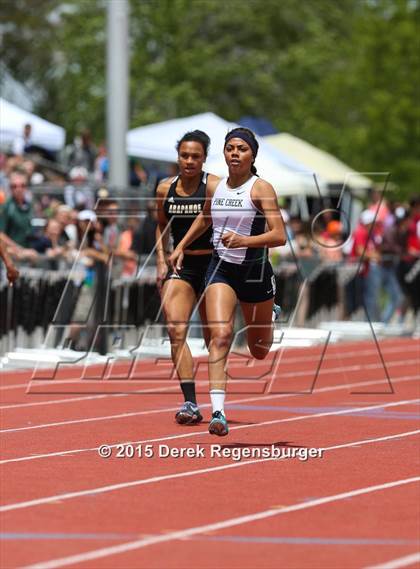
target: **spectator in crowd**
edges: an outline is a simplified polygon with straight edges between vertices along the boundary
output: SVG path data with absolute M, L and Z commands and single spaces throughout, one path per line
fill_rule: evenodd
M 54 218 L 61 226 L 61 234 L 65 236 L 74 246 L 77 244 L 78 240 L 77 226 L 73 217 L 73 210 L 68 206 L 64 204 L 60 204 L 57 209 Z
M 47 253 L 45 252 L 50 249 L 58 248 L 58 239 L 60 232 L 60 225 L 55 221 L 51 220 L 46 222 L 46 223 L 41 234 L 36 235 L 32 235 L 29 240 L 32 248 L 41 254 Z
M 13 153 L 17 156 L 21 156 L 31 151 L 32 147 L 32 125 L 28 123 L 24 125 L 22 136 L 20 134 L 13 142 Z
M 94 206 L 94 194 L 88 182 L 88 172 L 86 168 L 82 166 L 76 166 L 71 169 L 69 174 L 70 182 L 64 189 L 64 197 L 66 205 L 67 205 L 73 209 L 80 211 L 87 209 L 91 210 Z
M 390 212 L 387 201 L 384 199 L 383 194 L 380 190 L 374 189 L 371 196 L 371 201 L 367 208 L 367 210 L 372 212 L 375 217 L 375 222 L 373 230 L 376 235 L 382 237 L 384 230 L 389 218 Z
M 129 164 L 129 180 L 130 186 L 137 187 L 142 184 L 146 184 L 148 179 L 147 173 L 141 165 L 138 160 L 131 158 Z
M 415 334 L 417 338 L 420 333 L 420 296 L 419 292 L 420 288 L 420 197 L 417 196 L 410 201 L 410 209 L 408 217 L 404 221 L 401 233 L 405 246 L 398 269 L 399 280 L 413 310 L 416 316 L 417 328 Z
M 397 208 L 396 211 L 395 221 L 393 225 L 388 224 L 385 228 L 380 246 L 381 260 L 380 264 L 381 274 L 381 283 L 388 296 L 381 318 L 384 323 L 388 323 L 391 319 L 396 310 L 400 307 L 403 301 L 403 294 L 398 280 L 397 271 L 399 262 L 404 250 L 404 240 L 403 242 L 401 231 L 405 224 L 407 213 L 403 208 Z
M 84 129 L 79 135 L 75 137 L 72 144 L 66 149 L 67 157 L 67 164 L 70 169 L 76 167 L 83 167 L 89 172 L 93 173 L 95 168 L 96 150 L 91 139 L 91 134 L 88 129 Z
M 70 337 L 73 348 L 81 350 L 89 349 L 91 340 L 94 333 L 94 321 L 95 317 L 94 305 L 96 296 L 97 280 L 97 263 L 103 264 L 108 261 L 108 255 L 104 248 L 102 235 L 101 233 L 102 227 L 98 224 L 95 212 L 91 210 L 83 210 L 78 213 L 77 220 L 79 248 L 77 252 L 76 263 L 76 272 L 81 274 L 76 306 L 72 318 L 72 323 L 70 331 Z M 86 324 L 85 335 L 81 338 L 81 333 Z
M 37 170 L 37 166 L 33 160 L 24 160 L 22 163 L 22 169 L 26 172 L 29 185 L 39 185 L 41 184 L 46 180 L 43 174 Z
M 149 255 L 154 249 L 156 241 L 157 215 L 157 206 L 155 200 L 150 200 L 147 204 L 147 212 L 145 218 L 143 219 L 133 237 L 132 250 L 138 255 Z
M 56 197 L 48 195 L 43 195 L 41 199 L 41 203 L 42 207 L 41 212 L 41 216 L 48 219 L 55 216 L 57 210 L 61 203 Z M 35 200 L 34 208 L 36 212 L 37 203 L 40 203 Z
M 343 254 L 341 246 L 343 242 L 342 232 L 343 232 L 341 221 L 332 220 L 328 222 L 325 231 L 317 237 L 318 253 L 322 261 L 326 262 L 339 263 L 343 261 Z
M 59 268 L 59 259 L 65 259 L 69 251 L 68 238 L 63 236 L 61 224 L 54 219 L 50 219 L 45 226 L 43 234 L 32 240 L 31 244 L 33 249 L 39 253 L 46 256 L 47 260 L 46 267 L 51 270 L 55 270 Z
M 379 310 L 378 299 L 381 286 L 381 273 L 379 264 L 380 258 L 380 252 L 379 248 L 380 240 L 373 230 L 376 213 L 371 209 L 367 209 L 362 212 L 360 216 L 359 222 L 353 234 L 353 244 L 350 256 L 353 261 L 361 261 L 359 273 L 356 278 L 357 286 L 361 288 L 363 301 L 367 316 L 370 321 L 379 321 Z
M 132 249 L 134 235 L 138 227 L 138 219 L 134 217 L 130 217 L 127 221 L 127 228 L 121 233 L 116 254 L 119 258 L 123 260 L 123 265 L 121 273 L 121 276 L 126 277 L 132 277 L 136 275 L 138 264 L 138 256 Z
M 66 156 L 66 163 L 68 168 L 71 169 L 79 166 L 86 167 L 82 147 L 82 141 L 80 135 L 76 135 L 74 138 L 72 143 L 67 146 L 65 150 Z
M 295 218 L 291 218 L 292 224 L 292 228 L 294 236 L 291 245 L 292 250 L 298 265 L 300 274 L 303 279 L 308 279 L 319 261 L 312 236 L 311 231 L 311 225 L 307 222 L 303 223 Z M 309 286 L 303 285 L 300 290 L 299 297 L 299 302 L 296 308 L 295 323 L 298 326 L 304 326 L 308 312 L 310 299 L 309 292 Z
M 105 247 L 110 253 L 116 251 L 120 236 L 120 229 L 118 223 L 119 207 L 117 202 L 111 199 L 100 200 L 96 211 L 99 219 L 99 223 L 102 227 L 103 243 Z
M 415 196 L 410 202 L 410 222 L 408 227 L 407 244 L 408 253 L 417 259 L 420 257 L 420 196 Z
M 32 230 L 31 224 L 32 214 L 32 207 L 29 198 L 26 174 L 15 170 L 10 177 L 10 185 L 11 195 L 4 205 L 2 209 L 0 220 L 0 231 L 2 231 L 21 247 L 26 247 Z
M 108 159 L 106 147 L 103 142 L 99 147 L 97 156 L 95 160 L 94 174 L 94 178 L 95 182 L 100 183 L 104 182 L 108 179 L 109 167 L 109 159 Z
M 390 227 L 394 225 L 395 225 L 396 221 L 397 213 L 396 215 L 397 210 L 401 210 L 402 207 L 403 208 L 402 204 L 394 200 L 390 200 L 388 204 L 389 213 L 388 214 L 385 218 L 383 224 L 384 232 Z
M 295 215 L 291 215 L 289 216 L 288 225 L 288 235 L 290 240 L 293 241 L 297 233 L 302 232 L 303 224 L 303 223 L 299 216 Z
M 281 261 L 288 257 L 292 257 L 292 252 L 290 244 L 293 234 L 289 224 L 290 219 L 290 215 L 286 209 L 280 207 L 280 212 L 283 219 L 287 236 L 287 243 L 283 246 L 270 248 L 268 251 L 270 261 L 273 267 L 276 267 L 280 265 Z
M 304 259 L 309 259 L 314 257 L 315 251 L 314 243 L 312 237 L 310 223 L 305 223 L 301 225 L 301 228 L 296 230 L 294 234 L 293 243 L 294 251 L 297 257 Z
M 95 146 L 92 141 L 91 133 L 89 129 L 84 129 L 81 133 L 82 147 L 84 155 L 87 168 L 89 172 L 94 172 L 95 161 L 97 153 Z

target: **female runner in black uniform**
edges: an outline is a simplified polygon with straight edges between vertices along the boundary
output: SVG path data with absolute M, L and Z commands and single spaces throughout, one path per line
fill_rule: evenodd
M 246 325 L 249 350 L 256 359 L 263 359 L 268 354 L 273 338 L 272 320 L 279 307 L 274 305 L 275 281 L 272 268 L 268 260 L 266 248 L 286 244 L 285 227 L 279 210 L 276 193 L 271 185 L 257 176 L 254 163 L 258 150 L 258 143 L 252 131 L 244 128 L 236 128 L 226 135 L 224 150 L 225 159 L 229 169 L 229 177 L 222 180 L 217 184 L 216 190 L 208 189 L 208 199 L 202 214 L 198 217 L 186 236 L 179 243 L 170 259 L 173 266 L 180 270 L 184 262 L 184 252 L 191 242 L 213 225 L 214 254 L 206 275 L 206 306 L 211 338 L 209 346 L 209 369 L 210 391 L 213 413 L 208 432 L 221 436 L 228 434 L 228 426 L 224 411 L 224 404 L 226 388 L 226 362 L 233 336 L 235 306 L 239 300 Z
M 207 188 L 214 189 L 219 179 L 215 176 L 204 173 L 202 168 L 207 156 L 210 139 L 204 132 L 197 130 L 185 134 L 177 144 L 178 160 L 180 175 L 161 182 L 157 189 L 158 217 L 158 227 L 156 232 L 157 274 L 158 286 L 161 291 L 162 307 L 166 318 L 171 344 L 172 359 L 180 380 L 185 402 L 174 418 L 181 424 L 194 424 L 202 421 L 202 416 L 197 405 L 193 372 L 193 359 L 186 340 L 189 321 L 194 307 L 204 290 L 205 277 L 208 265 L 212 257 L 211 227 L 189 245 L 184 251 L 185 256 L 182 270 L 175 272 L 169 268 L 167 260 L 169 238 L 171 234 L 174 249 L 184 236 L 196 218 L 201 212 L 205 204 Z M 208 345 L 207 321 L 205 305 L 202 301 L 199 306 L 205 340 Z

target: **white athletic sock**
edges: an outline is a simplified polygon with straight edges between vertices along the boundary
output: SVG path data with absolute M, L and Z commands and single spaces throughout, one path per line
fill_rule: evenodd
M 216 411 L 220 411 L 224 414 L 224 404 L 226 391 L 219 389 L 212 389 L 211 391 L 210 389 L 210 394 L 212 406 L 213 413 Z

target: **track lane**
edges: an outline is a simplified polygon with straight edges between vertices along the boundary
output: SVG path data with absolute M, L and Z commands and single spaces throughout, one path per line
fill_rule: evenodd
M 290 433 L 290 426 L 298 426 L 297 432 L 299 433 L 299 437 L 301 436 L 306 439 L 305 443 L 296 440 L 297 444 L 307 444 L 311 443 L 316 444 L 316 439 L 313 432 L 313 425 L 316 425 L 317 432 L 320 438 L 325 441 L 326 433 L 330 436 L 332 429 L 337 435 L 337 443 L 339 443 L 339 435 L 344 433 L 354 435 L 359 434 L 366 437 L 367 433 L 372 434 L 377 431 L 383 434 L 388 432 L 392 429 L 399 429 L 413 425 L 412 419 L 405 417 L 394 417 L 388 420 L 384 418 L 381 419 L 377 418 L 350 417 L 346 415 L 340 415 L 338 416 L 328 417 L 324 419 L 317 419 L 315 423 L 312 416 L 305 425 L 305 421 L 298 423 L 288 423 L 281 425 L 269 425 L 258 427 L 245 428 L 242 430 L 233 431 L 231 435 L 234 435 L 235 441 L 240 444 L 248 444 L 254 440 L 256 444 L 261 444 L 261 437 L 265 438 L 271 434 L 278 432 L 280 427 L 282 432 L 285 430 Z M 95 466 L 94 462 L 87 458 L 87 454 L 84 457 L 79 459 L 77 456 L 57 457 L 54 463 L 54 472 L 64 472 L 66 477 L 64 480 L 68 483 L 69 479 L 77 479 L 86 482 L 92 481 L 93 482 L 97 481 L 98 476 L 101 481 L 109 475 L 110 479 L 115 481 L 115 476 L 121 476 L 121 469 L 119 466 L 119 474 L 115 468 L 110 468 L 107 474 L 105 471 L 109 468 L 105 466 L 103 460 L 99 466 Z M 251 482 L 248 476 L 240 474 L 239 478 L 236 472 L 244 472 L 248 469 L 254 469 L 254 467 L 250 465 L 243 468 L 235 469 L 231 472 L 235 471 L 235 475 L 229 476 L 224 475 L 223 472 L 203 475 L 206 480 L 199 480 L 200 477 L 197 477 L 197 483 L 193 482 L 194 490 L 194 494 L 204 490 L 207 495 L 216 495 L 219 493 L 224 496 L 222 489 L 226 483 L 229 485 L 229 492 L 233 492 L 239 504 L 241 496 L 237 495 L 236 488 L 231 488 L 231 482 L 230 478 L 233 478 L 237 487 L 242 490 L 242 495 L 251 496 L 251 492 L 256 492 L 258 496 L 258 491 Z M 44 520 L 45 513 L 44 508 L 49 512 L 51 519 L 56 522 L 52 524 L 51 529 L 59 527 L 59 522 L 60 516 L 57 517 L 57 509 L 62 510 L 61 513 L 65 512 L 65 520 L 75 515 L 77 519 L 80 523 L 82 528 L 86 514 L 90 524 L 94 524 L 95 520 L 92 516 L 97 505 L 103 503 L 100 498 L 91 496 L 90 499 L 88 497 L 89 505 L 86 501 L 82 507 L 77 499 L 78 507 L 77 513 L 69 511 L 64 501 L 60 506 L 60 503 L 42 506 L 43 511 L 41 515 L 29 516 L 29 518 L 34 517 L 34 519 L 27 520 L 27 524 L 29 525 L 33 524 L 34 531 L 38 531 L 40 527 L 48 529 L 49 522 Z M 15 558 L 15 554 L 23 554 L 24 551 L 28 551 L 29 543 L 39 552 L 43 551 L 47 553 L 57 550 L 59 556 L 63 555 L 64 550 L 69 551 L 72 553 L 81 546 L 87 550 L 92 549 L 97 549 L 102 547 L 100 538 L 93 540 L 84 540 L 83 544 L 77 543 L 67 540 L 57 540 L 52 544 L 44 540 L 42 544 L 38 542 L 42 540 L 29 542 L 22 547 L 22 541 L 13 545 L 18 551 L 13 552 L 10 558 Z M 306 402 L 301 398 L 306 396 L 301 396 L 295 397 L 287 396 L 287 405 L 289 409 L 292 404 L 297 407 L 296 399 L 299 399 L 299 406 L 310 406 L 315 407 L 319 405 L 343 406 L 350 403 L 343 398 L 342 388 L 336 392 L 332 392 L 340 397 L 332 397 L 327 400 L 327 398 L 317 401 L 311 398 L 310 402 Z M 392 454 L 381 456 L 378 462 L 370 460 L 370 455 L 365 458 L 365 455 L 358 459 L 363 466 L 363 471 L 368 467 L 369 472 L 378 468 L 378 464 L 382 464 L 383 462 L 390 463 L 392 473 L 396 468 L 396 473 L 401 473 L 402 469 L 398 462 L 398 457 L 392 457 Z M 109 502 L 106 498 L 105 500 L 108 504 L 108 508 L 115 513 L 114 517 L 120 519 L 121 517 L 121 512 L 130 512 L 132 509 L 133 497 L 132 493 L 130 498 L 126 498 L 125 494 L 130 494 L 129 490 L 124 491 L 124 497 L 122 501 L 119 505 L 115 504 L 115 499 L 113 498 Z M 170 503 L 170 510 L 174 509 L 176 513 L 176 504 L 178 501 L 178 495 L 182 497 L 183 493 L 182 489 L 185 485 L 185 481 L 182 486 L 182 479 L 179 481 L 170 481 L 163 483 L 170 485 L 171 491 L 167 494 L 165 493 L 167 503 L 166 506 Z M 294 465 L 289 466 L 285 469 L 278 470 L 279 464 L 277 464 L 275 469 L 277 478 L 283 480 L 283 477 L 290 482 L 294 480 L 295 484 L 299 478 L 298 476 L 299 472 L 307 472 L 309 463 L 305 463 L 304 468 L 300 468 L 302 465 L 300 462 L 300 467 L 299 466 L 294 470 Z M 263 470 L 263 464 L 261 464 L 255 468 L 256 475 L 251 475 L 258 480 L 264 479 L 264 487 L 270 484 L 270 478 L 265 467 Z M 233 413 L 241 419 L 249 418 L 250 416 L 252 421 L 252 414 L 259 412 L 255 409 L 235 409 L 230 412 L 230 416 L 233 417 Z M 342 476 L 342 468 L 346 468 L 351 471 L 354 470 L 354 456 L 353 460 L 345 461 L 337 470 L 334 466 L 334 472 L 336 478 Z M 42 471 L 45 473 L 51 472 L 51 464 L 47 465 L 46 462 L 42 467 L 41 464 L 44 461 L 39 461 L 39 472 L 32 472 L 34 480 L 35 480 L 42 475 Z M 125 461 L 124 466 L 124 472 L 134 476 L 136 473 L 138 478 L 138 464 L 132 462 L 130 466 Z M 206 557 L 207 559 L 208 552 L 214 549 L 214 544 L 205 545 L 205 550 L 200 540 L 196 545 L 201 548 L 199 558 Z M 149 496 L 141 493 L 146 503 L 138 502 L 139 506 L 137 511 L 144 515 L 150 511 L 146 508 L 143 508 L 143 506 L 153 502 L 149 502 Z M 194 437 L 187 436 L 179 441 L 169 443 L 174 446 L 184 446 L 190 444 L 194 441 Z M 75 429 L 74 433 L 71 426 L 69 436 L 80 439 L 81 435 L 84 439 L 86 435 L 85 427 L 79 425 L 79 435 Z M 267 417 L 278 417 L 278 413 L 284 413 L 284 410 L 268 408 L 264 412 L 264 417 L 267 413 Z M 312 469 L 313 471 L 313 476 L 319 480 L 317 481 L 322 481 L 322 477 L 326 480 L 326 472 L 320 473 L 318 466 Z M 124 556 L 118 556 L 120 557 L 109 558 L 106 562 L 114 567 L 117 559 L 119 564 L 123 562 Z M 405 394 L 412 394 L 416 392 L 416 388 L 414 387 L 414 383 L 407 382 L 409 386 L 407 389 L 403 388 Z M 413 449 L 412 443 L 405 442 L 397 445 L 407 453 L 409 449 Z M 138 562 L 142 557 L 137 550 L 135 554 L 133 553 L 131 558 L 133 563 L 137 563 L 136 567 L 139 567 Z M 231 553 L 235 552 L 239 552 L 237 544 L 229 544 L 226 547 Z M 174 460 L 167 462 L 168 470 L 172 471 L 176 466 L 177 461 Z M 156 464 L 152 465 L 151 472 L 156 474 L 156 467 L 158 463 L 161 468 L 165 461 L 161 460 Z M 101 531 L 104 531 L 102 522 L 109 513 L 107 515 L 105 506 L 105 511 L 100 515 L 101 523 Z M 177 548 L 185 548 L 182 542 L 174 542 L 170 544 Z M 272 400 L 266 400 L 264 401 L 260 401 L 261 403 L 265 402 L 266 407 L 274 407 L 278 405 L 272 405 Z M 208 508 L 205 508 L 205 502 L 199 500 L 198 505 L 202 504 L 201 512 L 208 512 Z M 159 553 L 154 552 L 154 556 L 158 557 L 162 560 L 161 554 L 164 554 L 164 549 L 159 549 Z M 376 403 L 380 399 L 388 401 L 389 397 L 374 396 Z M 138 426 L 144 427 L 146 417 L 141 417 Z M 100 404 L 113 402 L 108 396 L 100 402 Z M 285 400 L 282 398 L 276 402 L 279 403 L 278 407 L 285 406 Z M 254 405 L 262 398 L 258 397 L 254 397 L 253 407 L 259 407 L 259 405 Z M 67 425 L 66 427 L 52 428 L 56 435 L 61 428 L 68 429 Z M 137 519 L 130 521 L 124 518 L 124 522 L 136 524 L 138 521 Z M 130 538 L 139 530 L 138 525 L 132 527 L 134 531 Z M 296 414 L 286 414 L 291 412 L 287 411 L 285 414 L 285 418 L 296 416 Z M 12 469 L 16 469 L 15 473 L 17 473 L 19 467 L 19 463 L 15 463 Z M 277 497 L 277 486 L 271 480 L 272 488 L 276 489 L 275 497 Z M 336 452 L 342 453 L 343 452 L 350 453 L 350 449 L 344 450 L 345 449 L 337 450 Z M 27 432 L 22 432 L 22 438 L 27 437 L 32 431 Z M 95 563 L 90 565 L 92 567 L 99 567 L 99 560 L 96 560 Z M 40 433 L 36 431 L 31 433 L 31 437 L 37 437 Z M 21 466 L 22 466 L 21 474 L 23 477 L 25 465 L 24 462 Z M 165 512 L 165 507 L 162 511 L 162 504 L 158 504 L 159 511 Z M 12 512 L 5 514 L 18 516 L 18 512 Z M 376 443 L 376 445 L 392 444 L 392 441 L 385 443 Z M 402 394 L 399 387 L 398 389 L 397 397 L 400 397 Z M 394 407 L 393 414 L 404 413 L 400 411 L 398 412 Z M 159 496 L 160 489 L 157 494 L 154 489 L 152 493 L 155 496 Z M 234 505 L 234 499 L 230 503 L 231 497 L 229 495 L 229 505 Z M 17 523 L 18 526 L 23 527 L 24 525 L 24 521 L 22 518 L 22 523 Z M 30 463 L 31 465 L 31 471 L 33 466 L 38 461 L 34 461 Z M 12 519 L 12 525 L 14 525 L 18 517 Z M 144 488 L 150 490 L 153 485 L 151 486 L 145 486 Z M 217 548 L 226 546 L 218 543 Z M 190 546 L 195 547 L 191 540 L 188 547 Z M 146 561 L 151 558 L 146 553 Z M 363 405 L 366 405 L 366 397 L 365 395 Z M 231 436 L 227 442 L 232 442 L 232 436 Z M 109 546 L 109 538 L 105 543 Z M 157 525 L 157 529 L 162 529 L 161 526 Z M 123 564 L 119 566 L 129 567 L 123 563 Z M 207 436 L 212 443 L 214 440 Z M 314 467 L 316 463 L 311 462 L 312 466 Z M 92 454 L 91 458 L 96 458 L 94 454 Z M 75 534 L 77 530 L 77 523 L 75 527 Z M 207 551 L 206 555 L 203 555 L 203 551 Z M 159 548 L 164 548 L 164 545 L 160 545 Z M 143 565 L 149 568 L 150 564 Z M 353 451 L 359 451 L 360 449 L 353 449 Z M 176 555 L 174 553 L 174 557 L 169 559 L 175 559 Z M 411 407 L 406 407 L 411 411 L 412 411 Z M 184 468 L 186 463 L 184 460 L 183 464 Z M 144 467 L 146 463 L 142 463 L 142 467 Z M 188 478 L 189 482 L 194 478 Z M 144 474 L 143 470 L 146 470 L 142 468 L 142 475 Z M 294 472 L 294 477 L 292 474 L 292 469 Z M 102 506 L 101 504 L 100 509 L 102 512 Z M 123 398 L 127 400 L 132 398 Z M 156 415 L 154 420 L 156 424 Z M 394 449 L 396 444 L 394 440 Z M 121 541 L 127 541 L 127 538 Z M 328 379 L 326 375 L 324 379 Z M 291 441 L 292 445 L 295 441 Z M 334 464 L 338 461 L 334 460 Z M 177 495 L 175 499 L 174 493 Z M 414 503 L 412 499 L 410 503 Z M 80 515 L 79 514 L 80 507 L 81 508 Z M 404 383 L 401 383 L 401 388 Z M 65 462 L 61 463 L 62 459 Z M 194 488 L 197 484 L 197 489 Z M 199 520 L 201 524 L 202 519 Z M 9 542 L 8 548 L 11 544 Z M 369 396 L 370 399 L 373 396 Z M 118 399 L 114 399 L 115 402 Z M 146 422 L 148 424 L 148 418 Z M 191 463 L 191 460 L 187 462 Z M 98 519 L 96 518 L 96 524 Z M 316 522 L 317 517 L 315 517 Z

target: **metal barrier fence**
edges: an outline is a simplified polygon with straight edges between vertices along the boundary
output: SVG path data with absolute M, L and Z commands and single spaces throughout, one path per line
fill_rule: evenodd
M 95 283 L 83 282 L 83 275 L 75 270 L 66 269 L 54 271 L 28 267 L 20 267 L 21 276 L 14 287 L 9 287 L 3 276 L 0 282 L 0 356 L 16 347 L 35 348 L 43 345 L 49 326 L 54 325 L 59 329 L 69 325 L 81 327 L 89 337 L 85 342 L 91 341 L 99 325 L 108 325 L 113 329 L 126 326 L 140 328 L 152 323 L 164 323 L 163 317 L 160 313 L 160 299 L 155 280 L 155 268 L 149 264 L 143 268 L 139 277 L 113 278 L 107 266 L 97 262 L 94 268 Z M 358 264 L 342 263 L 313 263 L 305 266 L 286 261 L 274 268 L 277 287 L 276 300 L 283 308 L 282 322 L 293 321 L 294 325 L 316 327 L 321 320 L 346 320 L 357 314 L 356 319 L 365 319 L 361 296 L 357 297 L 357 287 L 353 286 L 357 278 Z M 406 272 L 407 283 L 415 297 L 415 290 L 420 291 L 420 260 Z M 103 354 L 107 353 L 110 339 L 105 333 L 101 336 L 96 333 L 94 350 Z M 63 336 L 57 333 L 52 347 L 60 347 Z M 347 299 L 352 294 L 350 305 Z

